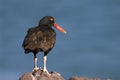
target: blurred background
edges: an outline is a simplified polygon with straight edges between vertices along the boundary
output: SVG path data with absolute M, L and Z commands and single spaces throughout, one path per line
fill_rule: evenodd
M 33 67 L 33 54 L 24 54 L 24 51 L 21 45 L 22 45 L 23 40 L 27 32 L 28 28 L 33 27 L 38 25 L 39 20 L 43 17 L 47 15 L 53 16 L 58 24 L 62 27 L 67 30 L 68 34 L 64 34 L 56 30 L 57 36 L 57 38 L 55 46 L 52 51 L 48 54 L 48 58 L 47 65 L 48 71 L 56 71 L 60 73 L 65 79 L 67 79 L 72 76 L 84 76 L 92 78 L 98 77 L 101 78 L 110 78 L 114 80 L 120 80 L 120 0 L 73 0 L 58 0 L 60 1 L 54 0 L 0 0 L 0 80 L 18 80 L 18 79 L 23 73 L 32 71 Z M 43 54 L 38 54 L 38 66 L 39 66 L 43 67 Z

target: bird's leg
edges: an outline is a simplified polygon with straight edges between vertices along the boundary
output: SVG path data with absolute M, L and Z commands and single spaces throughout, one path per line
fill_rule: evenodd
M 38 56 L 34 55 L 34 68 L 37 68 L 37 57 Z
M 37 67 L 37 57 L 35 53 L 34 56 L 34 67 L 33 71 L 36 70 L 40 69 Z
M 45 54 L 44 56 L 44 62 L 43 71 L 47 72 L 48 75 L 49 73 L 46 67 L 47 56 Z

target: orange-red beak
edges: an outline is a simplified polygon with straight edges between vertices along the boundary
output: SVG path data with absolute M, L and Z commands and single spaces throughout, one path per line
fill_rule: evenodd
M 60 32 L 67 33 L 67 32 L 56 23 L 54 23 L 54 27 L 60 31 Z

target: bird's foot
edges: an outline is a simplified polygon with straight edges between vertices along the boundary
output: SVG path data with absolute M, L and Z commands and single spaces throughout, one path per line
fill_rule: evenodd
M 36 67 L 34 68 L 33 68 L 32 72 L 33 70 L 33 72 L 38 70 L 42 68 Z
M 43 69 L 43 71 L 47 73 L 49 76 L 50 74 L 47 69 Z

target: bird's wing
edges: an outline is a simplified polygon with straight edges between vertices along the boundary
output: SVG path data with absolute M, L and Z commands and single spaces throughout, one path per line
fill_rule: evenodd
M 36 40 L 37 42 L 37 36 L 36 35 L 38 31 L 38 30 L 35 29 L 37 28 L 30 28 L 27 32 L 27 34 L 24 40 L 22 45 L 24 48 L 29 45 L 29 46 L 31 45 L 35 46 L 33 45 L 37 44 Z M 39 32 L 40 32 L 40 31 L 39 30 Z

